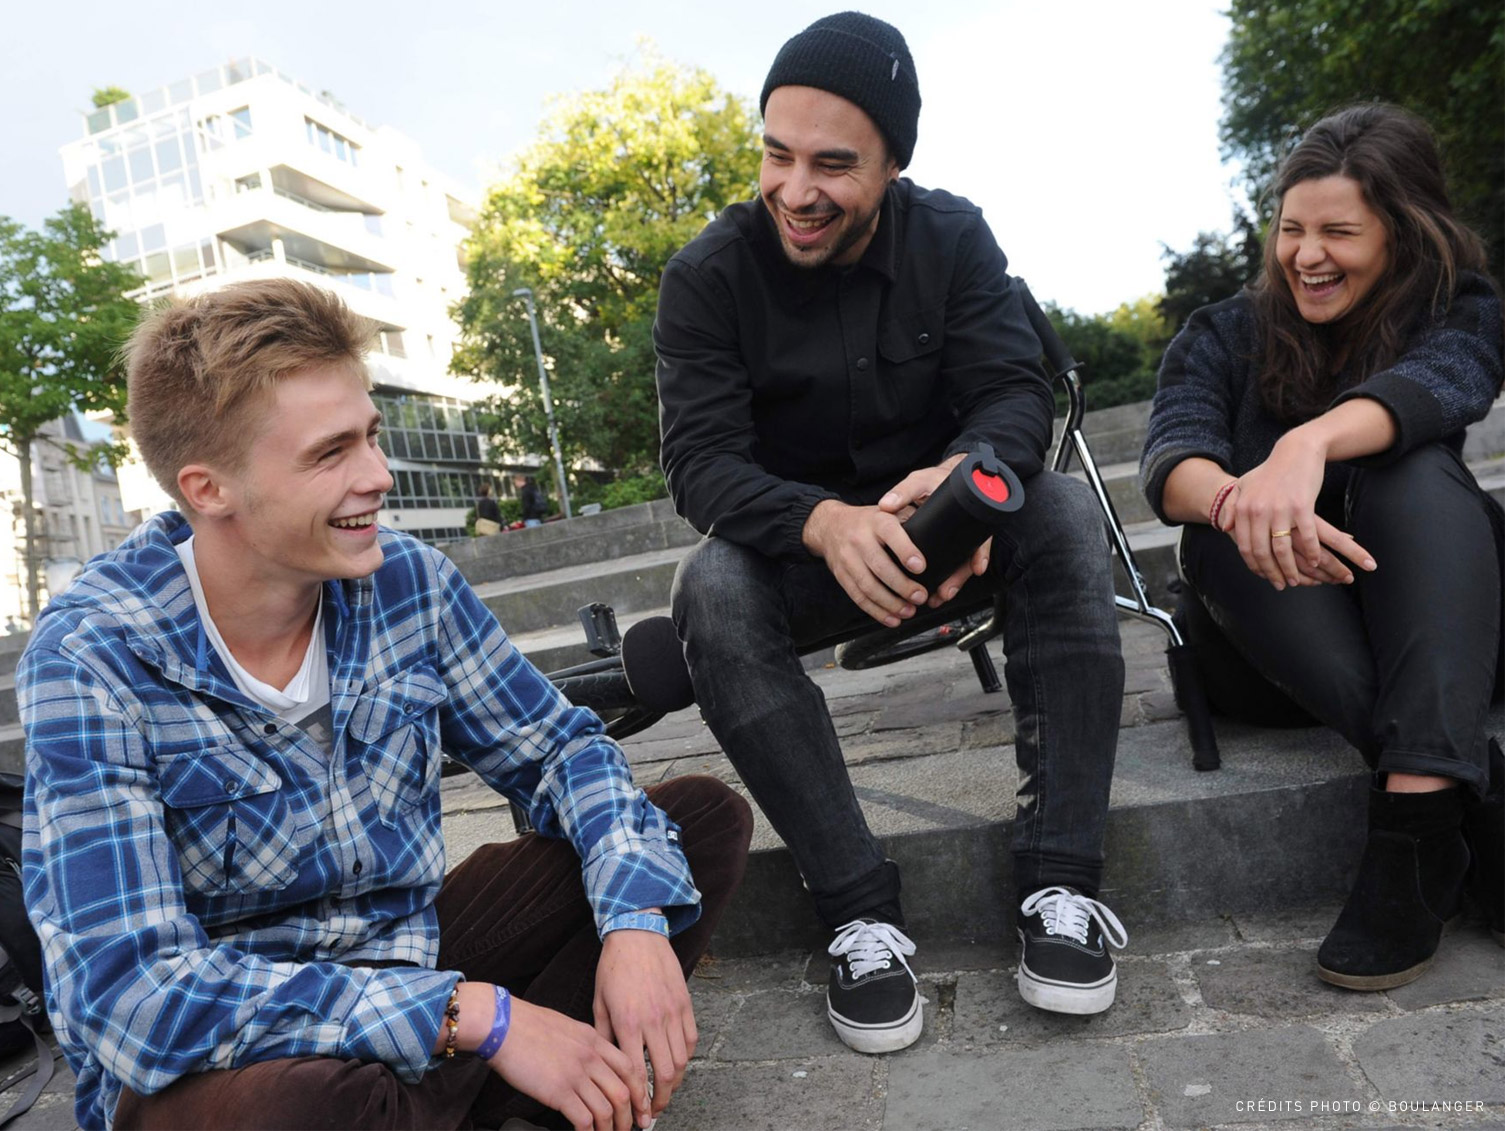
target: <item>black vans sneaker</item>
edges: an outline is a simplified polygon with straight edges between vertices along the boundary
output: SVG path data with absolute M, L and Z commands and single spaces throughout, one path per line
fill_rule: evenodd
M 1128 941 L 1122 924 L 1107 906 L 1068 887 L 1054 886 L 1036 891 L 1021 904 L 1019 933 L 1022 947 L 1017 978 L 1019 991 L 1025 1001 L 1039 1008 L 1055 1012 L 1086 1015 L 1102 1012 L 1111 1007 L 1116 995 L 1116 967 L 1107 945 L 1122 949 Z
M 916 951 L 915 944 L 896 926 L 870 919 L 857 919 L 841 927 L 827 952 L 833 957 L 828 986 L 828 1015 L 840 1039 L 854 1050 L 865 1053 L 885 1053 L 904 1049 L 920 1036 L 923 1020 L 922 1001 L 914 975 L 905 958 Z

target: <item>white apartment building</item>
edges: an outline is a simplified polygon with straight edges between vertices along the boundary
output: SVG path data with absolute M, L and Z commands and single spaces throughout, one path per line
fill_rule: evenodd
M 261 61 L 247 58 L 216 67 L 84 115 L 84 136 L 60 149 L 70 193 L 116 234 L 105 255 L 134 265 L 147 279 L 143 301 L 170 292 L 190 296 L 237 280 L 289 276 L 336 290 L 352 308 L 383 327 L 370 359 L 375 399 L 385 418 L 384 441 L 395 483 L 380 521 L 431 541 L 458 536 L 483 474 L 485 447 L 470 406 L 478 387 L 447 372 L 456 333 L 448 308 L 463 294 L 465 282 L 460 246 L 476 216 L 461 190 L 424 162 L 414 142 L 386 127 L 372 127 L 325 92 L 317 92 Z M 120 480 L 126 508 L 155 511 L 171 504 L 141 470 L 122 469 Z

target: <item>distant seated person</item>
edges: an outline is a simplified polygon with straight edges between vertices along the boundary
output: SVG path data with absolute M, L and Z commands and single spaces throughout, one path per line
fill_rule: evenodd
M 475 510 L 477 520 L 485 522 L 494 523 L 495 527 L 478 528 L 477 533 L 496 533 L 504 523 L 498 501 L 492 496 L 492 485 L 488 482 L 483 482 L 478 486 Z
M 1453 216 L 1433 137 L 1423 122 L 1395 107 L 1371 103 L 1336 112 L 1309 129 L 1279 170 L 1263 275 L 1248 292 L 1198 311 L 1165 354 L 1141 468 L 1145 494 L 1163 520 L 1185 524 L 1180 550 L 1191 635 L 1200 646 L 1213 706 L 1254 722 L 1321 721 L 1359 749 L 1376 778 L 1368 799 L 1368 841 L 1352 892 L 1318 954 L 1319 977 L 1359 991 L 1404 985 L 1424 972 L 1469 887 L 1498 939 L 1505 943 L 1505 761 L 1485 725 L 1502 676 L 1502 511 L 1476 482 L 1461 457 L 1465 428 L 1488 413 L 1502 384 L 1502 313 L 1479 238 Z
M 46 958 L 46 1003 L 77 1081 L 75 1115 L 82 1128 L 471 1128 L 519 1119 L 595 1130 L 649 1123 L 679 1086 L 698 1035 L 685 982 L 742 872 L 751 825 L 747 804 L 711 778 L 680 778 L 641 793 L 595 715 L 573 707 L 525 660 L 444 555 L 375 521 L 391 482 L 362 354 L 374 328 L 327 292 L 284 279 L 228 287 L 148 314 L 127 350 L 131 428 L 149 470 L 178 503 L 90 565 L 40 616 L 16 678 L 27 745 L 24 875 L 26 900 Z M 439 787 L 445 755 L 527 809 L 538 833 L 479 848 L 447 875 Z
M 521 506 L 522 519 L 526 528 L 538 526 L 549 517 L 550 512 L 548 500 L 533 476 L 520 472 L 514 474 L 513 481 Z

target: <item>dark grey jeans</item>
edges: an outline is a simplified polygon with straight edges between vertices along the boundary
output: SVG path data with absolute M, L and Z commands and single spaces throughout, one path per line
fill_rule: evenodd
M 1451 448 L 1431 443 L 1386 466 L 1355 470 L 1345 501 L 1345 516 L 1330 516 L 1374 556 L 1379 568 L 1371 574 L 1357 569 L 1354 585 L 1275 589 L 1247 569 L 1230 537 L 1205 525 L 1187 526 L 1181 540 L 1182 575 L 1237 653 L 1223 656 L 1215 642 L 1196 641 L 1205 663 L 1220 669 L 1206 673 L 1213 708 L 1258 721 L 1259 710 L 1245 710 L 1251 684 L 1261 677 L 1314 717 L 1341 733 L 1377 771 L 1447 776 L 1483 791 L 1487 782 L 1485 721 L 1501 655 L 1501 553 L 1489 505 L 1469 471 Z M 1254 670 L 1240 677 L 1233 671 L 1242 657 Z
M 716 537 L 707 537 L 683 560 L 673 585 L 673 614 L 702 714 L 749 790 L 791 851 L 825 923 L 833 928 L 865 913 L 901 924 L 898 869 L 886 860 L 859 807 L 822 693 L 804 672 L 797 653 L 798 642 L 819 639 L 869 621 L 843 592 L 822 561 L 784 562 Z M 968 584 L 1006 590 L 1005 677 L 1016 717 L 1016 754 L 1021 776 L 1012 844 L 1016 890 L 1022 894 L 1056 882 L 1096 892 L 1101 882 L 1104 830 L 1116 744 L 1124 672 L 1102 514 L 1086 485 L 1048 470 L 1025 482 L 1025 507 L 1009 516 L 995 535 L 989 574 Z

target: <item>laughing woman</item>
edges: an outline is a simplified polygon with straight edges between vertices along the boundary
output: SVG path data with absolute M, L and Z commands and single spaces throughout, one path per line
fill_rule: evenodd
M 1469 887 L 1503 944 L 1502 757 L 1485 731 L 1490 700 L 1503 676 L 1501 595 L 1505 537 L 1500 507 L 1482 492 L 1460 457 L 1465 428 L 1488 412 L 1502 384 L 1502 311 L 1478 237 L 1453 218 L 1434 140 L 1423 122 L 1394 107 L 1368 103 L 1334 113 L 1310 129 L 1281 166 L 1262 276 L 1246 293 L 1197 311 L 1165 354 L 1141 470 L 1145 495 L 1163 520 L 1185 525 L 1180 550 L 1192 638 L 1202 644 L 1213 707 L 1257 723 L 1314 717 L 1344 735 L 1376 773 L 1368 804 L 1368 838 L 1354 888 L 1317 957 L 1320 978 L 1353 989 L 1389 989 L 1421 976 Z

